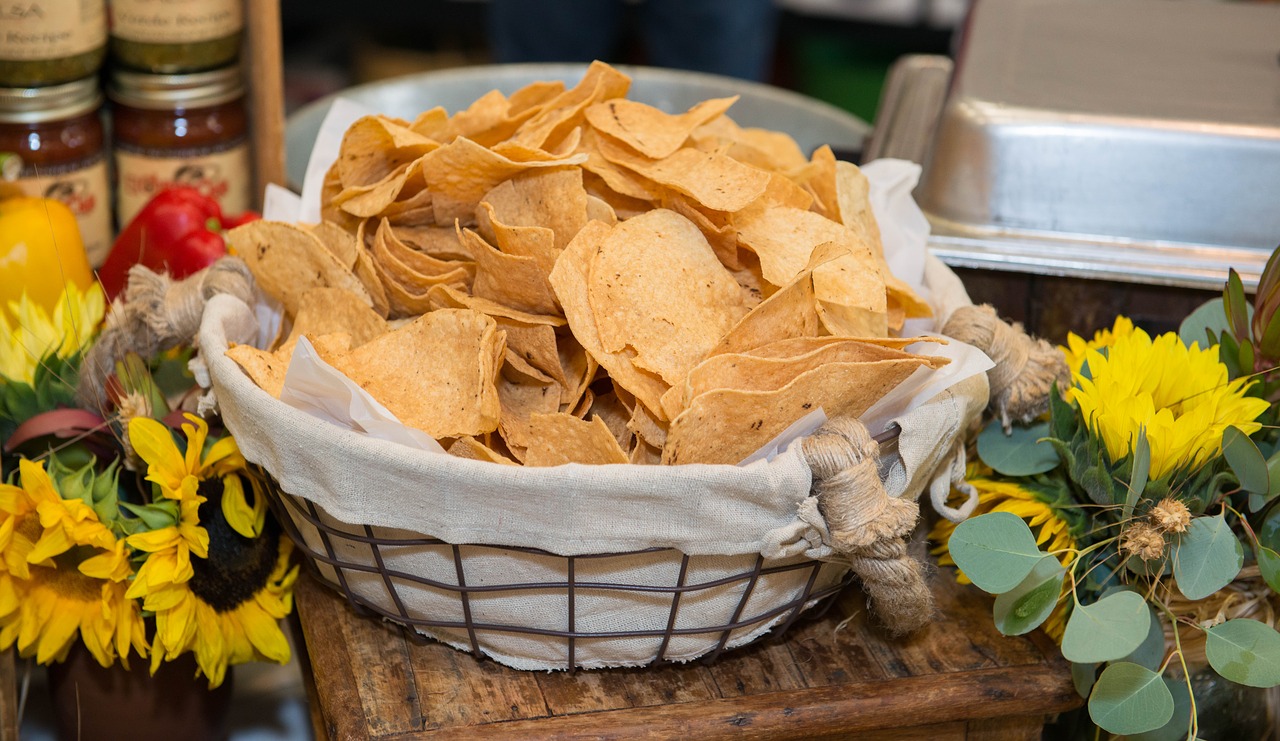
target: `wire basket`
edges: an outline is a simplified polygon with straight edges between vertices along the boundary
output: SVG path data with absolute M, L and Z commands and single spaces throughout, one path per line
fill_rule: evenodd
M 780 635 L 808 608 L 848 586 L 853 578 L 846 566 L 801 558 L 769 561 L 758 555 L 749 558 L 690 556 L 673 549 L 655 548 L 626 553 L 561 556 L 537 549 L 502 546 L 453 544 L 420 534 L 342 523 L 311 502 L 267 486 L 272 509 L 318 579 L 340 593 L 358 610 L 382 617 L 477 655 L 489 655 L 519 668 L 520 659 L 490 649 L 487 638 L 495 634 L 539 637 L 538 646 L 558 645 L 558 658 L 537 650 L 539 663 L 553 661 L 568 670 L 608 665 L 649 666 L 694 659 L 713 662 L 725 649 L 743 645 L 771 631 Z M 634 603 L 638 594 L 651 613 L 656 602 L 664 603 L 662 624 L 644 629 L 610 629 L 578 615 L 584 601 L 615 599 L 620 606 Z M 633 570 L 637 560 L 676 565 L 670 584 L 602 581 L 598 575 Z M 528 563 L 532 560 L 560 562 L 546 570 L 552 577 L 540 581 L 494 582 L 492 562 Z M 436 551 L 441 568 L 432 576 L 395 569 L 398 553 L 408 550 L 421 558 L 425 551 Z M 722 618 L 690 624 L 681 619 L 681 604 L 717 602 L 729 610 Z M 558 608 L 536 615 L 520 610 L 483 608 L 520 594 L 535 596 L 542 604 L 560 603 Z M 800 585 L 786 598 L 757 606 L 757 586 L 772 579 Z M 424 592 L 456 602 L 455 609 L 425 615 L 415 608 Z M 606 661 L 583 659 L 579 647 L 585 642 L 613 657 Z M 726 569 L 733 573 L 708 579 L 697 577 L 701 571 L 726 571 L 725 558 L 745 561 Z M 645 660 L 636 652 L 637 644 L 652 644 L 652 655 Z M 620 651 L 610 652 L 610 644 L 619 645 Z
M 594 668 L 606 666 L 649 666 L 694 660 L 712 663 L 727 649 L 745 645 L 767 634 L 783 634 L 802 614 L 851 584 L 854 578 L 846 563 L 804 558 L 767 559 L 760 555 L 692 556 L 670 548 L 652 548 L 630 552 L 565 556 L 534 548 L 450 543 L 421 533 L 342 522 L 308 499 L 283 492 L 264 471 L 271 508 L 317 578 L 344 596 L 358 611 L 388 619 L 475 655 L 487 655 L 515 668 Z M 886 436 L 881 451 L 889 454 L 897 437 Z

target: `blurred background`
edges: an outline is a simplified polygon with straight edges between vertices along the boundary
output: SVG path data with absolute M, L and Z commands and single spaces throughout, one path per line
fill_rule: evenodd
M 954 29 L 964 16 L 968 0 L 776 0 L 772 1 L 773 43 L 746 33 L 748 24 L 757 30 L 770 21 L 757 19 L 754 0 L 707 0 L 703 9 L 693 12 L 694 0 L 675 0 L 667 11 L 658 0 L 364 0 L 355 14 L 350 0 L 313 0 L 282 3 L 285 68 L 285 96 L 287 111 L 351 85 L 428 70 L 505 61 L 588 61 L 596 55 L 611 63 L 677 66 L 753 77 L 834 104 L 871 123 L 885 74 L 892 61 L 907 53 L 948 53 Z M 758 76 L 740 69 L 753 53 L 763 58 Z M 729 39 L 729 54 L 718 54 L 708 49 L 718 36 Z M 726 63 L 721 70 L 706 70 L 708 53 Z M 526 38 L 512 40 L 508 35 L 526 30 Z M 541 43 L 541 50 L 519 45 L 523 42 Z M 605 17 L 600 11 L 616 1 Z M 653 21 L 659 11 L 670 16 Z

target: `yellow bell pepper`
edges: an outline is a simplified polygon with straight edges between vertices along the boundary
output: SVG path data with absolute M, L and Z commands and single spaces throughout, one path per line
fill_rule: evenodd
M 52 313 L 66 284 L 74 284 L 83 292 L 94 283 L 77 222 L 69 208 L 60 202 L 49 199 L 20 196 L 0 200 L 0 308 L 12 321 L 16 319 L 8 305 L 18 302 L 25 293 L 30 300 Z

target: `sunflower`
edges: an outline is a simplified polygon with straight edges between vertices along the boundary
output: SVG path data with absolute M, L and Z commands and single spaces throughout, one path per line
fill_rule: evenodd
M 128 432 L 134 449 L 147 464 L 146 477 L 165 500 L 176 501 L 179 513 L 175 525 L 130 535 L 128 544 L 148 554 L 127 594 L 143 598 L 143 609 L 155 614 L 156 626 L 152 656 L 152 668 L 185 652 L 194 651 L 199 669 L 215 687 L 223 681 L 227 666 L 253 660 L 289 661 L 290 649 L 277 621 L 290 611 L 297 568 L 290 568 L 291 543 L 265 522 L 265 499 L 230 436 L 209 444 L 207 425 L 200 418 L 187 414 L 188 423 L 182 426 L 186 449 L 181 449 L 169 429 L 149 418 L 137 417 L 129 421 Z M 246 495 L 245 479 L 249 479 L 254 496 L 251 503 Z
M 208 558 L 193 559 L 194 576 L 187 582 L 169 584 L 149 592 L 143 606 L 155 614 L 156 630 L 152 656 L 152 672 L 161 662 L 193 650 L 199 671 L 207 677 L 212 688 L 222 683 L 228 665 L 265 660 L 286 663 L 290 657 L 290 647 L 278 623 L 292 608 L 292 592 L 299 568 L 290 564 L 293 544 L 274 527 L 266 527 L 255 537 L 249 539 L 231 527 L 220 501 L 225 494 L 219 480 L 203 481 L 201 488 L 205 495 L 199 514 L 210 535 Z
M 0 649 L 16 645 L 22 656 L 34 655 L 39 664 L 62 660 L 78 635 L 101 666 L 110 666 L 117 657 L 127 669 L 130 647 L 145 658 L 148 648 L 139 605 L 126 597 L 127 581 L 132 574 L 123 540 L 117 539 L 89 505 L 79 499 L 61 499 L 43 465 L 24 459 L 19 461 L 20 486 L 0 484 L 0 569 Z
M 19 301 L 9 303 L 10 312 L 15 319 L 15 324 L 10 324 L 5 312 L 0 311 L 0 375 L 12 381 L 29 384 L 34 382 L 35 371 L 41 361 L 51 354 L 66 358 L 79 353 L 89 344 L 105 314 L 105 300 L 101 286 L 95 283 L 82 293 L 76 285 L 69 283 L 51 316 L 45 309 L 29 299 L 24 293 Z
M 977 465 L 971 465 L 965 479 L 979 492 L 979 502 L 971 517 L 994 512 L 1008 512 L 1025 520 L 1036 538 L 1037 545 L 1047 552 L 1059 552 L 1058 559 L 1066 567 L 1073 559 L 1077 545 L 1073 525 L 1065 511 L 1054 506 L 1053 496 L 1016 481 L 1006 481 L 990 478 L 990 471 Z M 936 523 L 929 534 L 929 539 L 937 544 L 931 552 L 938 557 L 938 565 L 955 566 L 947 546 L 957 524 L 944 519 Z M 1071 600 L 1060 600 L 1053 612 L 1042 626 L 1045 632 L 1055 640 L 1060 642 Z M 963 573 L 957 571 L 957 581 L 965 585 L 971 582 Z M 1068 593 L 1069 585 L 1064 582 L 1063 595 Z
M 1258 431 L 1261 425 L 1254 420 L 1270 406 L 1267 400 L 1246 396 L 1249 379 L 1228 380 L 1228 368 L 1220 362 L 1218 346 L 1201 350 L 1196 342 L 1188 348 L 1174 332 L 1152 338 L 1144 331 L 1136 328 L 1128 336 L 1116 336 L 1106 355 L 1093 348 L 1086 351 L 1089 378 L 1079 372 L 1073 373 L 1073 386 L 1066 398 L 1075 402 L 1093 434 L 1102 440 L 1112 462 L 1118 462 L 1130 454 L 1139 434 L 1145 432 L 1150 448 L 1150 478 L 1156 480 L 1176 472 L 1195 469 L 1220 453 L 1223 430 L 1232 424 L 1248 435 Z
M 227 520 L 236 532 L 250 538 L 261 532 L 265 521 L 265 499 L 256 489 L 252 504 L 247 500 L 242 478 L 246 465 L 232 437 L 224 437 L 208 446 L 208 425 L 196 415 L 186 414 L 188 423 L 181 426 L 186 440 L 185 451 L 180 449 L 168 428 L 150 417 L 134 417 L 128 424 L 129 443 L 147 465 L 146 479 L 152 483 L 164 499 L 177 501 L 178 520 L 171 526 L 133 534 L 128 540 L 130 546 L 149 553 L 129 591 L 129 597 L 142 597 L 166 584 L 186 582 L 194 575 L 191 556 L 208 557 L 209 533 L 200 523 L 199 510 L 206 499 L 199 490 L 206 481 L 220 481 L 220 505 Z
M 1124 316 L 1117 316 L 1111 329 L 1102 329 L 1095 332 L 1093 339 L 1088 341 L 1073 333 L 1069 333 L 1067 346 L 1058 348 L 1063 352 L 1072 373 L 1076 374 L 1080 373 L 1088 351 L 1111 347 L 1118 339 L 1127 338 L 1134 332 L 1134 326 L 1131 320 Z

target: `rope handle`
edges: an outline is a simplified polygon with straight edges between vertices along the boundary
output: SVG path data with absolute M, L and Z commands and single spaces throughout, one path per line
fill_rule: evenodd
M 836 418 L 801 441 L 801 452 L 813 473 L 812 493 L 828 526 L 833 550 L 850 559 L 852 570 L 860 577 L 875 615 L 893 633 L 899 635 L 914 632 L 928 623 L 934 612 L 933 596 L 926 585 L 924 564 L 907 553 L 907 541 L 920 516 L 916 501 L 889 496 L 879 475 L 878 458 L 879 446 L 862 423 L 856 419 Z
M 239 257 L 227 256 L 187 278 L 178 281 L 139 265 L 130 268 L 123 300 L 112 304 L 104 329 L 82 362 L 77 394 L 79 406 L 85 409 L 103 411 L 108 407 L 105 385 L 116 364 L 132 351 L 145 358 L 177 346 L 193 343 L 199 330 L 205 304 L 215 295 L 232 294 L 252 306 L 254 302 L 255 284 L 251 271 Z
M 997 364 L 987 372 L 991 390 L 989 410 L 1000 419 L 1007 435 L 1013 421 L 1029 423 L 1048 410 L 1050 390 L 1055 382 L 1063 388 L 1070 382 L 1070 372 L 1062 352 L 1045 340 L 1029 335 L 1019 323 L 1010 324 L 1001 320 L 992 305 L 962 306 L 952 314 L 943 329 L 943 334 L 982 349 Z

